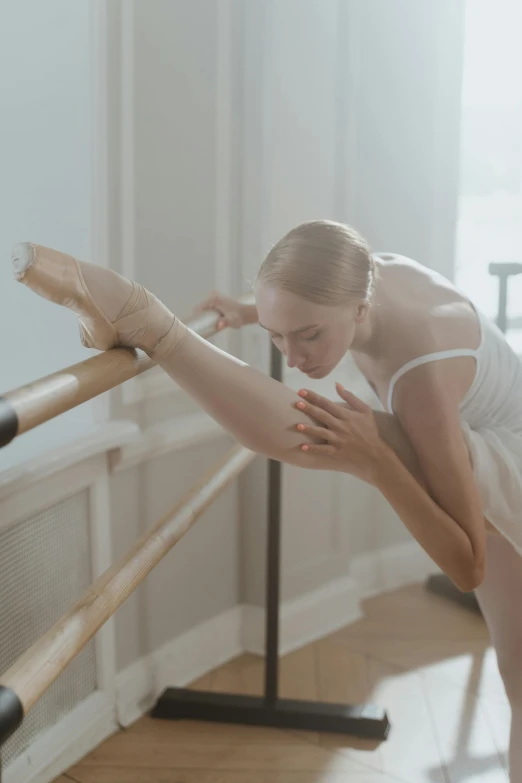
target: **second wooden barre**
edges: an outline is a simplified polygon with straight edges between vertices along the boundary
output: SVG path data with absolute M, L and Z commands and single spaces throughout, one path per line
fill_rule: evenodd
M 91 638 L 179 540 L 233 479 L 255 458 L 256 454 L 241 446 L 235 446 L 220 463 L 199 482 L 177 506 L 137 540 L 128 553 L 96 580 L 82 598 L 14 663 L 0 678 L 0 745 L 17 728 L 23 717 Z

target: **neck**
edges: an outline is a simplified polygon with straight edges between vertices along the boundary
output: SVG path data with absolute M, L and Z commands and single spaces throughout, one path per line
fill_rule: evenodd
M 385 292 L 381 286 L 380 266 L 381 262 L 376 258 L 375 265 L 374 287 L 371 304 L 368 311 L 367 316 L 363 322 L 357 326 L 351 349 L 352 352 L 374 359 L 379 358 L 381 351 L 382 337 L 381 320 L 383 301 L 383 295 Z
M 367 356 L 373 358 L 377 358 L 379 354 L 380 339 L 381 331 L 380 327 L 379 310 L 374 304 L 369 309 L 367 316 L 363 322 L 357 325 L 353 342 L 351 348 L 352 352 Z

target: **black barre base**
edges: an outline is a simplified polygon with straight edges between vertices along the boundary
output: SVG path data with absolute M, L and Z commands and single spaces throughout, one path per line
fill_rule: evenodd
M 278 699 L 271 705 L 265 698 L 231 694 L 224 694 L 177 688 L 167 688 L 158 700 L 151 713 L 152 717 L 171 720 L 183 719 L 320 732 L 341 733 L 368 739 L 385 740 L 391 727 L 384 710 L 371 704 L 355 705 L 334 704 L 296 700 Z

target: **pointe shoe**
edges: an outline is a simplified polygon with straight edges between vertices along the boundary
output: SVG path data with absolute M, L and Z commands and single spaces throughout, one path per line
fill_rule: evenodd
M 158 299 L 143 287 L 103 268 L 81 263 L 71 256 L 51 249 L 29 243 L 23 243 L 14 247 L 12 255 L 15 278 L 41 296 L 74 312 L 79 320 L 81 342 L 86 347 L 104 351 L 119 346 L 140 348 L 157 361 L 179 345 L 187 330 Z M 94 278 L 106 302 L 110 302 L 116 315 L 112 321 L 95 301 L 86 283 L 82 268 L 89 272 L 89 278 L 99 270 L 99 282 Z

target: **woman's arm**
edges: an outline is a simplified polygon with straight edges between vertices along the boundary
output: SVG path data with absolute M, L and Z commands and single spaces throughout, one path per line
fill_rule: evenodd
M 426 492 L 406 469 L 395 453 L 391 453 L 377 468 L 375 484 L 411 533 L 431 558 L 452 580 L 458 588 L 465 592 L 472 591 L 480 585 L 485 575 L 485 554 L 483 550 L 485 545 L 480 539 L 485 537 L 485 525 L 482 510 L 466 509 L 451 515 L 433 499 Z M 461 460 L 457 459 L 448 464 L 448 472 Z M 451 494 L 446 491 L 440 494 L 439 502 L 445 503 L 444 495 Z
M 233 299 L 232 297 L 214 291 L 210 296 L 195 308 L 195 312 L 212 311 L 216 312 L 221 316 L 216 325 L 217 329 L 221 330 L 227 327 L 238 328 L 247 325 L 258 323 L 258 316 L 256 304 L 247 304 L 240 300 Z
M 469 453 L 461 427 L 458 392 L 447 381 L 447 373 L 453 369 L 440 362 L 417 368 L 402 379 L 395 392 L 394 405 L 396 415 L 417 456 L 429 493 L 412 489 L 409 502 L 413 519 L 417 513 L 422 516 L 423 494 L 434 508 L 430 517 L 436 525 L 435 540 L 431 529 L 425 529 L 422 536 L 434 553 L 432 557 L 462 590 L 472 590 L 481 583 L 485 575 L 486 527 L 480 494 L 474 477 Z M 399 508 L 403 505 L 402 492 L 410 482 L 407 474 L 401 478 L 402 471 L 397 471 L 394 461 L 390 461 L 379 477 L 379 487 L 384 495 Z M 455 550 L 448 552 L 444 550 L 449 541 L 443 532 L 447 529 L 455 538 Z M 412 520 L 413 527 L 428 526 L 422 519 Z M 442 563 L 448 563 L 449 571 Z
M 444 390 L 437 372 L 423 368 L 423 372 L 416 372 L 415 382 L 402 384 L 395 397 L 395 407 L 403 429 L 414 449 L 427 487 L 427 492 L 405 466 L 394 451 L 380 437 L 372 409 L 349 393 L 339 391 L 352 410 L 308 392 L 305 411 L 327 427 L 327 445 L 306 445 L 311 467 L 349 472 L 376 486 L 394 509 L 405 525 L 428 554 L 462 591 L 470 591 L 477 587 L 485 576 L 485 523 L 479 494 L 475 482 L 461 428 L 457 401 L 451 399 Z M 304 433 L 318 437 L 321 429 L 307 426 Z

